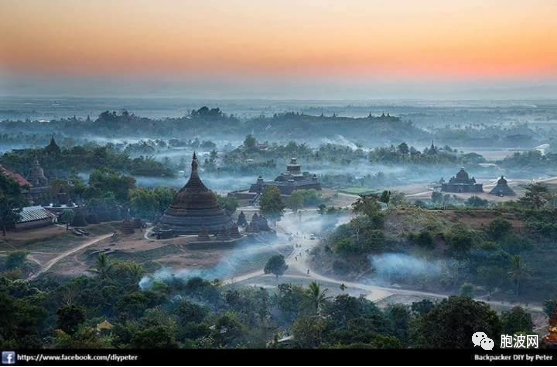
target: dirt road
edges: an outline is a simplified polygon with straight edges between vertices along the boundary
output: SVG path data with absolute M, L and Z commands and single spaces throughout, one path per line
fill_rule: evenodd
M 37 273 L 31 274 L 28 278 L 28 280 L 32 280 L 36 278 L 48 270 L 57 263 L 65 258 L 99 242 L 112 236 L 112 234 L 108 234 L 96 237 L 87 242 L 69 250 L 64 252 L 58 256 L 52 259 L 45 263 Z
M 292 241 L 289 242 L 294 245 L 294 251 L 285 259 L 288 269 L 285 275 L 289 278 L 304 280 L 311 280 L 331 284 L 339 285 L 343 284 L 349 288 L 362 290 L 368 293 L 366 298 L 375 302 L 393 295 L 420 296 L 427 298 L 447 298 L 450 294 L 439 293 L 389 287 L 378 286 L 357 282 L 344 281 L 325 276 L 310 268 L 309 261 L 311 250 L 319 243 L 318 239 L 313 239 L 310 233 L 302 232 L 303 226 L 297 227 L 283 227 L 280 221 L 277 226 L 277 234 L 282 237 L 285 241 L 288 241 L 288 234 L 292 234 Z M 223 281 L 224 284 L 232 284 L 252 280 L 256 281 L 260 277 L 270 277 L 273 275 L 265 275 L 262 269 L 260 270 L 229 278 Z M 475 298 L 491 305 L 507 308 L 515 306 L 521 306 L 525 309 L 535 312 L 543 312 L 543 308 L 539 305 L 515 303 L 495 301 L 489 301 L 479 298 Z

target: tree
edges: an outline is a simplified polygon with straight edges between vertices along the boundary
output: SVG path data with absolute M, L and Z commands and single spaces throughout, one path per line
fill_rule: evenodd
M 474 286 L 470 283 L 464 283 L 460 288 L 459 295 L 463 297 L 465 297 L 472 298 L 474 294 Z
M 288 267 L 288 265 L 286 265 L 285 260 L 283 255 L 273 255 L 267 262 L 264 268 L 264 273 L 266 274 L 270 274 L 270 273 L 274 274 L 277 278 L 278 280 L 278 277 L 284 274 Z
M 68 231 L 70 223 L 72 222 L 75 216 L 75 214 L 73 210 L 69 209 L 64 209 L 61 214 L 59 218 L 60 220 L 61 221 L 66 224 L 66 228 Z
M 285 203 L 287 207 L 291 209 L 295 212 L 296 212 L 303 207 L 304 203 L 304 199 L 303 194 L 299 191 L 301 190 L 296 190 L 287 198 Z
M 381 212 L 381 207 L 376 197 L 372 195 L 367 195 L 365 196 L 361 196 L 357 201 L 352 204 L 353 211 L 358 214 L 362 214 L 366 215 L 371 218 L 378 216 Z
M 385 190 L 384 190 L 381 195 L 379 199 L 379 201 L 385 203 L 385 204 L 389 204 L 391 196 L 391 191 Z
M 472 232 L 461 226 L 453 226 L 449 232 L 445 234 L 446 241 L 449 246 L 449 250 L 455 257 L 459 258 L 463 258 L 467 256 L 474 243 L 473 236 Z
M 515 285 L 515 294 L 518 299 L 519 294 L 520 284 L 521 280 L 529 274 L 528 269 L 524 265 L 519 255 L 516 255 L 511 258 L 511 270 L 509 274 L 514 281 Z
M 512 224 L 504 219 L 498 218 L 488 224 L 485 230 L 488 235 L 495 241 L 499 240 L 506 237 L 512 230 Z
M 218 201 L 220 206 L 226 213 L 226 214 L 230 216 L 234 214 L 238 207 L 238 203 L 236 199 L 232 197 L 228 196 L 222 196 L 218 195 Z
M 4 237 L 6 234 L 6 229 L 16 224 L 20 217 L 21 208 L 26 204 L 26 201 L 21 190 L 21 187 L 15 179 L 6 175 L 0 171 L 0 226 L 2 227 L 3 235 Z
M 73 334 L 77 331 L 79 326 L 86 320 L 84 311 L 82 308 L 75 305 L 68 305 L 66 306 L 60 307 L 56 313 L 58 317 L 56 327 L 61 330 L 68 334 Z
M 403 142 L 399 144 L 397 148 L 398 152 L 403 155 L 407 155 L 411 152 L 410 151 L 408 144 L 404 142 Z
M 61 330 L 55 330 L 55 336 L 53 340 L 53 346 L 57 349 L 107 349 L 112 348 L 110 337 L 98 335 L 97 330 L 94 328 L 82 326 L 74 334 L 69 334 Z
M 16 269 L 20 268 L 24 265 L 28 252 L 26 251 L 15 251 L 8 254 L 5 261 L 4 266 L 7 270 Z
M 245 139 L 243 144 L 245 148 L 250 149 L 251 149 L 255 148 L 256 144 L 256 139 L 250 134 L 248 134 Z
M 557 298 L 551 298 L 553 299 L 548 299 L 544 301 L 543 310 L 547 317 L 551 317 L 553 313 L 557 311 Z
M 483 266 L 477 268 L 478 277 L 482 282 L 485 286 L 488 293 L 491 296 L 493 292 L 496 288 L 500 287 L 506 279 L 506 274 L 504 269 L 500 267 L 496 266 Z
M 471 196 L 466 202 L 467 205 L 473 207 L 486 207 L 489 203 L 489 201 L 485 199 L 483 199 L 479 197 L 474 195 L 475 196 Z
M 525 333 L 529 334 L 533 333 L 533 327 L 534 325 L 532 321 L 531 315 L 527 312 L 520 306 L 515 306 L 509 311 L 503 312 L 501 315 L 502 329 L 503 327 L 502 333 L 512 335 L 518 333 Z
M 281 196 L 280 191 L 277 187 L 273 186 L 268 186 L 264 188 L 264 189 L 259 200 L 260 210 L 261 214 L 271 219 L 275 220 L 281 217 L 283 213 L 285 206 L 282 200 Z
M 180 323 L 186 323 L 191 322 L 198 323 L 202 322 L 204 318 L 208 315 L 209 311 L 207 307 L 201 305 L 187 300 L 182 300 L 174 312 L 179 318 Z
M 528 185 L 525 195 L 518 200 L 521 204 L 527 207 L 538 209 L 542 208 L 550 199 L 551 195 L 548 188 L 544 185 L 540 183 L 537 183 Z
M 419 315 L 424 315 L 428 313 L 434 306 L 435 305 L 431 300 L 427 299 L 423 299 L 422 301 L 414 302 L 411 305 L 411 311 Z
M 93 270 L 101 279 L 105 279 L 109 277 L 113 266 L 112 262 L 104 252 L 102 252 L 98 255 L 95 266 Z
M 408 306 L 401 304 L 391 304 L 386 307 L 385 313 L 387 317 L 390 321 L 392 326 L 394 336 L 396 337 L 405 344 L 407 344 L 409 340 L 409 327 L 411 319 L 411 314 Z
M 155 326 L 140 330 L 132 337 L 130 346 L 133 348 L 144 349 L 170 349 L 179 348 L 172 334 L 172 330 L 167 326 L 161 326 Z
M 482 331 L 488 335 L 501 335 L 501 330 L 500 321 L 495 311 L 491 310 L 489 306 L 483 302 L 476 301 L 468 297 L 451 296 L 437 304 L 426 314 L 417 319 L 415 347 L 424 348 L 447 349 L 468 349 L 473 347 L 471 338 L 474 333 L 478 331 Z
M 319 346 L 323 341 L 324 335 L 326 328 L 326 323 L 322 318 L 314 316 L 302 316 L 293 323 L 292 328 L 294 339 L 298 347 L 306 349 L 315 348 Z
M 106 168 L 94 170 L 89 177 L 89 186 L 83 195 L 87 198 L 95 198 L 102 197 L 108 193 L 112 193 L 117 201 L 121 203 L 127 203 L 130 199 L 129 192 L 137 187 L 135 178 L 121 174 L 113 170 Z
M 328 289 L 322 290 L 320 286 L 317 282 L 313 281 L 308 285 L 308 289 L 306 290 L 306 294 L 308 297 L 308 301 L 311 307 L 315 313 L 318 313 L 320 309 L 323 305 L 330 297 L 327 296 Z

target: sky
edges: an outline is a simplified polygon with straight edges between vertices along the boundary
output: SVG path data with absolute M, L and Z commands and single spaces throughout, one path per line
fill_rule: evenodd
M 492 94 L 557 97 L 557 0 L 208 0 L 0 0 L 0 95 L 59 95 L 170 96 L 228 98 L 338 99 L 395 97 L 416 98 L 431 96 L 488 96 Z

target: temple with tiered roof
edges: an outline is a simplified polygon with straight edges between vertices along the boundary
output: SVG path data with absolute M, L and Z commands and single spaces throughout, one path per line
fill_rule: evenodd
M 217 195 L 205 186 L 199 177 L 197 156 L 194 153 L 191 165 L 192 169 L 190 177 L 186 184 L 173 198 L 172 202 L 161 217 L 156 228 L 163 230 L 171 230 L 174 235 L 202 235 L 204 238 L 206 233 L 210 234 L 223 236 L 224 233 L 229 231 L 236 225 L 228 215 L 223 211 L 218 202 Z
M 321 190 L 321 185 L 316 174 L 311 175 L 309 172 L 302 172 L 301 167 L 297 160 L 297 158 L 293 157 L 287 167 L 286 171 L 277 176 L 274 181 L 264 181 L 263 177 L 259 176 L 256 183 L 252 184 L 249 190 L 250 193 L 261 193 L 265 187 L 272 186 L 277 187 L 282 195 L 286 196 L 291 195 L 294 190 L 306 190 L 310 189 Z
M 441 181 L 441 191 L 445 192 L 458 193 L 479 193 L 483 192 L 483 185 L 476 182 L 474 177 L 470 178 L 468 174 L 463 167 L 460 171 L 447 182 Z

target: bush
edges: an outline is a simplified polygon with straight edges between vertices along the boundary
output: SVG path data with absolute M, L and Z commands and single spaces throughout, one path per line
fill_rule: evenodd
M 496 241 L 506 237 L 512 230 L 512 224 L 504 219 L 498 218 L 488 224 L 485 230 L 486 234 L 491 238 Z
M 433 248 L 434 246 L 434 237 L 431 231 L 423 229 L 418 233 L 412 233 L 409 235 L 409 239 L 414 242 L 418 245 L 422 247 L 429 248 Z

